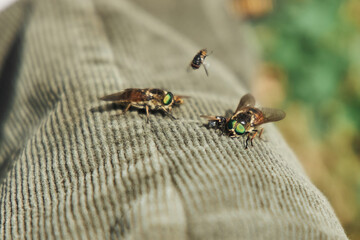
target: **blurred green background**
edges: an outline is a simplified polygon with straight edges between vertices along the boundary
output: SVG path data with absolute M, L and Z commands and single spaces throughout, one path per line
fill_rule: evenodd
M 253 26 L 261 46 L 263 63 L 260 69 L 252 87 L 257 98 L 264 104 L 284 108 L 287 113 L 287 121 L 281 121 L 278 125 L 283 134 L 299 158 L 312 181 L 329 199 L 347 234 L 350 239 L 360 239 L 360 0 L 293 0 L 289 1 L 281 0 L 274 1 L 268 0 L 234 0 L 234 9 Z

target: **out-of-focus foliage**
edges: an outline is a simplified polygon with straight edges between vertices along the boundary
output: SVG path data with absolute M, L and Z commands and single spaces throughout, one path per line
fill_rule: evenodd
M 260 17 L 266 14 L 267 14 L 273 10 L 273 1 L 271 0 L 233 0 L 232 5 L 235 14 L 239 15 L 243 18 L 253 18 Z
M 299 157 L 312 180 L 324 193 L 330 200 L 348 235 L 352 239 L 360 239 L 360 61 L 360 0 L 294 0 L 290 1 L 278 0 L 274 1 L 272 13 L 252 22 L 263 49 L 264 66 L 258 79 L 254 81 L 254 90 L 259 96 L 268 95 L 262 98 L 266 100 L 283 95 L 288 119 L 278 124 Z
M 277 1 L 274 12 L 256 24 L 260 39 L 264 46 L 264 58 L 282 67 L 285 72 L 290 83 L 287 88 L 289 101 L 298 100 L 314 109 L 315 131 L 321 136 L 332 125 L 328 122 L 336 121 L 337 110 L 347 115 L 349 120 L 360 129 L 360 98 L 359 86 L 355 89 L 353 85 L 359 85 L 360 70 L 360 35 L 356 31 L 360 26 L 356 26 L 356 16 L 352 17 L 347 12 L 352 9 L 353 1 L 329 0 L 325 2 L 320 0 L 304 0 L 302 1 Z

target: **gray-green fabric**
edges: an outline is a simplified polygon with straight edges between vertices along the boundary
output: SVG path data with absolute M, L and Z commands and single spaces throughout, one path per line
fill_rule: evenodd
M 345 233 L 327 200 L 309 180 L 298 161 L 272 124 L 265 126 L 264 138 L 268 141 L 255 140 L 255 146 L 244 150 L 244 138 L 232 139 L 205 128 L 199 114 L 222 115 L 228 109 L 235 109 L 240 97 L 248 91 L 244 86 L 251 79 L 256 63 L 254 38 L 247 26 L 231 18 L 227 11 L 225 1 L 212 0 L 186 1 L 65 0 L 59 1 L 38 0 L 18 3 L 0 15 L 1 31 L 7 35 L 0 35 L 1 83 L 12 81 L 5 90 L 9 96 L 6 105 L 6 116 L 2 118 L 0 157 L 1 172 L 0 209 L 0 239 L 275 239 L 347 239 Z M 154 87 L 166 89 L 176 94 L 191 96 L 181 107 L 172 110 L 178 121 L 160 113 L 151 114 L 149 124 L 143 111 L 132 110 L 121 116 L 116 106 L 103 104 L 98 98 L 131 87 Z M 203 69 L 187 73 L 186 66 L 201 47 L 207 47 L 215 52 L 207 60 L 212 64 L 207 78 Z

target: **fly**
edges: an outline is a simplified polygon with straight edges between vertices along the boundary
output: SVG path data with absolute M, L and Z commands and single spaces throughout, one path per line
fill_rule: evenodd
M 208 76 L 208 71 L 205 63 L 204 62 L 206 57 L 209 56 L 206 48 L 202 49 L 194 56 L 194 57 L 189 67 L 190 67 L 195 70 L 201 68 L 199 67 L 203 66 L 207 76 Z
M 183 103 L 183 96 L 177 96 L 165 90 L 153 88 L 137 89 L 139 88 L 129 88 L 120 92 L 104 96 L 99 99 L 105 101 L 110 101 L 125 106 L 125 109 L 123 113 L 126 113 L 130 107 L 133 107 L 146 110 L 147 118 L 147 123 L 149 120 L 149 110 L 160 110 L 164 112 L 168 115 L 173 119 L 177 119 L 171 114 L 172 107 Z
M 220 116 L 206 116 L 202 115 L 201 117 L 208 119 L 208 127 L 213 128 L 220 129 L 224 133 L 233 138 L 239 137 L 243 135 L 248 135 L 245 144 L 245 149 L 247 149 L 249 140 L 253 147 L 253 140 L 259 132 L 259 137 L 260 139 L 263 132 L 263 128 L 259 126 L 265 123 L 279 121 L 283 119 L 286 115 L 284 111 L 278 109 L 268 108 L 255 108 L 255 99 L 252 94 L 247 94 L 241 98 L 239 103 L 235 111 L 232 116 L 227 118 Z

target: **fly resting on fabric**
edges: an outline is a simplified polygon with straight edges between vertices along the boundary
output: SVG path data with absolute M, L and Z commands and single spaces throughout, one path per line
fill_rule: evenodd
M 129 88 L 120 92 L 105 96 L 100 98 L 100 100 L 109 101 L 126 106 L 124 112 L 125 113 L 130 109 L 128 108 L 133 107 L 146 110 L 147 117 L 147 121 L 149 121 L 149 110 L 161 110 L 171 117 L 173 119 L 177 119 L 170 113 L 173 106 L 182 104 L 184 96 L 177 96 L 165 90 L 153 88 L 137 89 L 139 88 Z
M 200 115 L 208 120 L 208 127 L 211 128 L 220 129 L 224 133 L 229 136 L 233 138 L 239 137 L 247 133 L 247 138 L 245 144 L 245 149 L 247 149 L 249 139 L 253 147 L 253 140 L 259 132 L 259 137 L 260 139 L 262 134 L 263 128 L 259 126 L 265 123 L 278 121 L 283 119 L 286 115 L 284 111 L 278 109 L 266 108 L 255 108 L 255 98 L 251 94 L 247 94 L 241 98 L 236 110 L 231 117 L 227 118 L 220 116 L 210 116 Z

